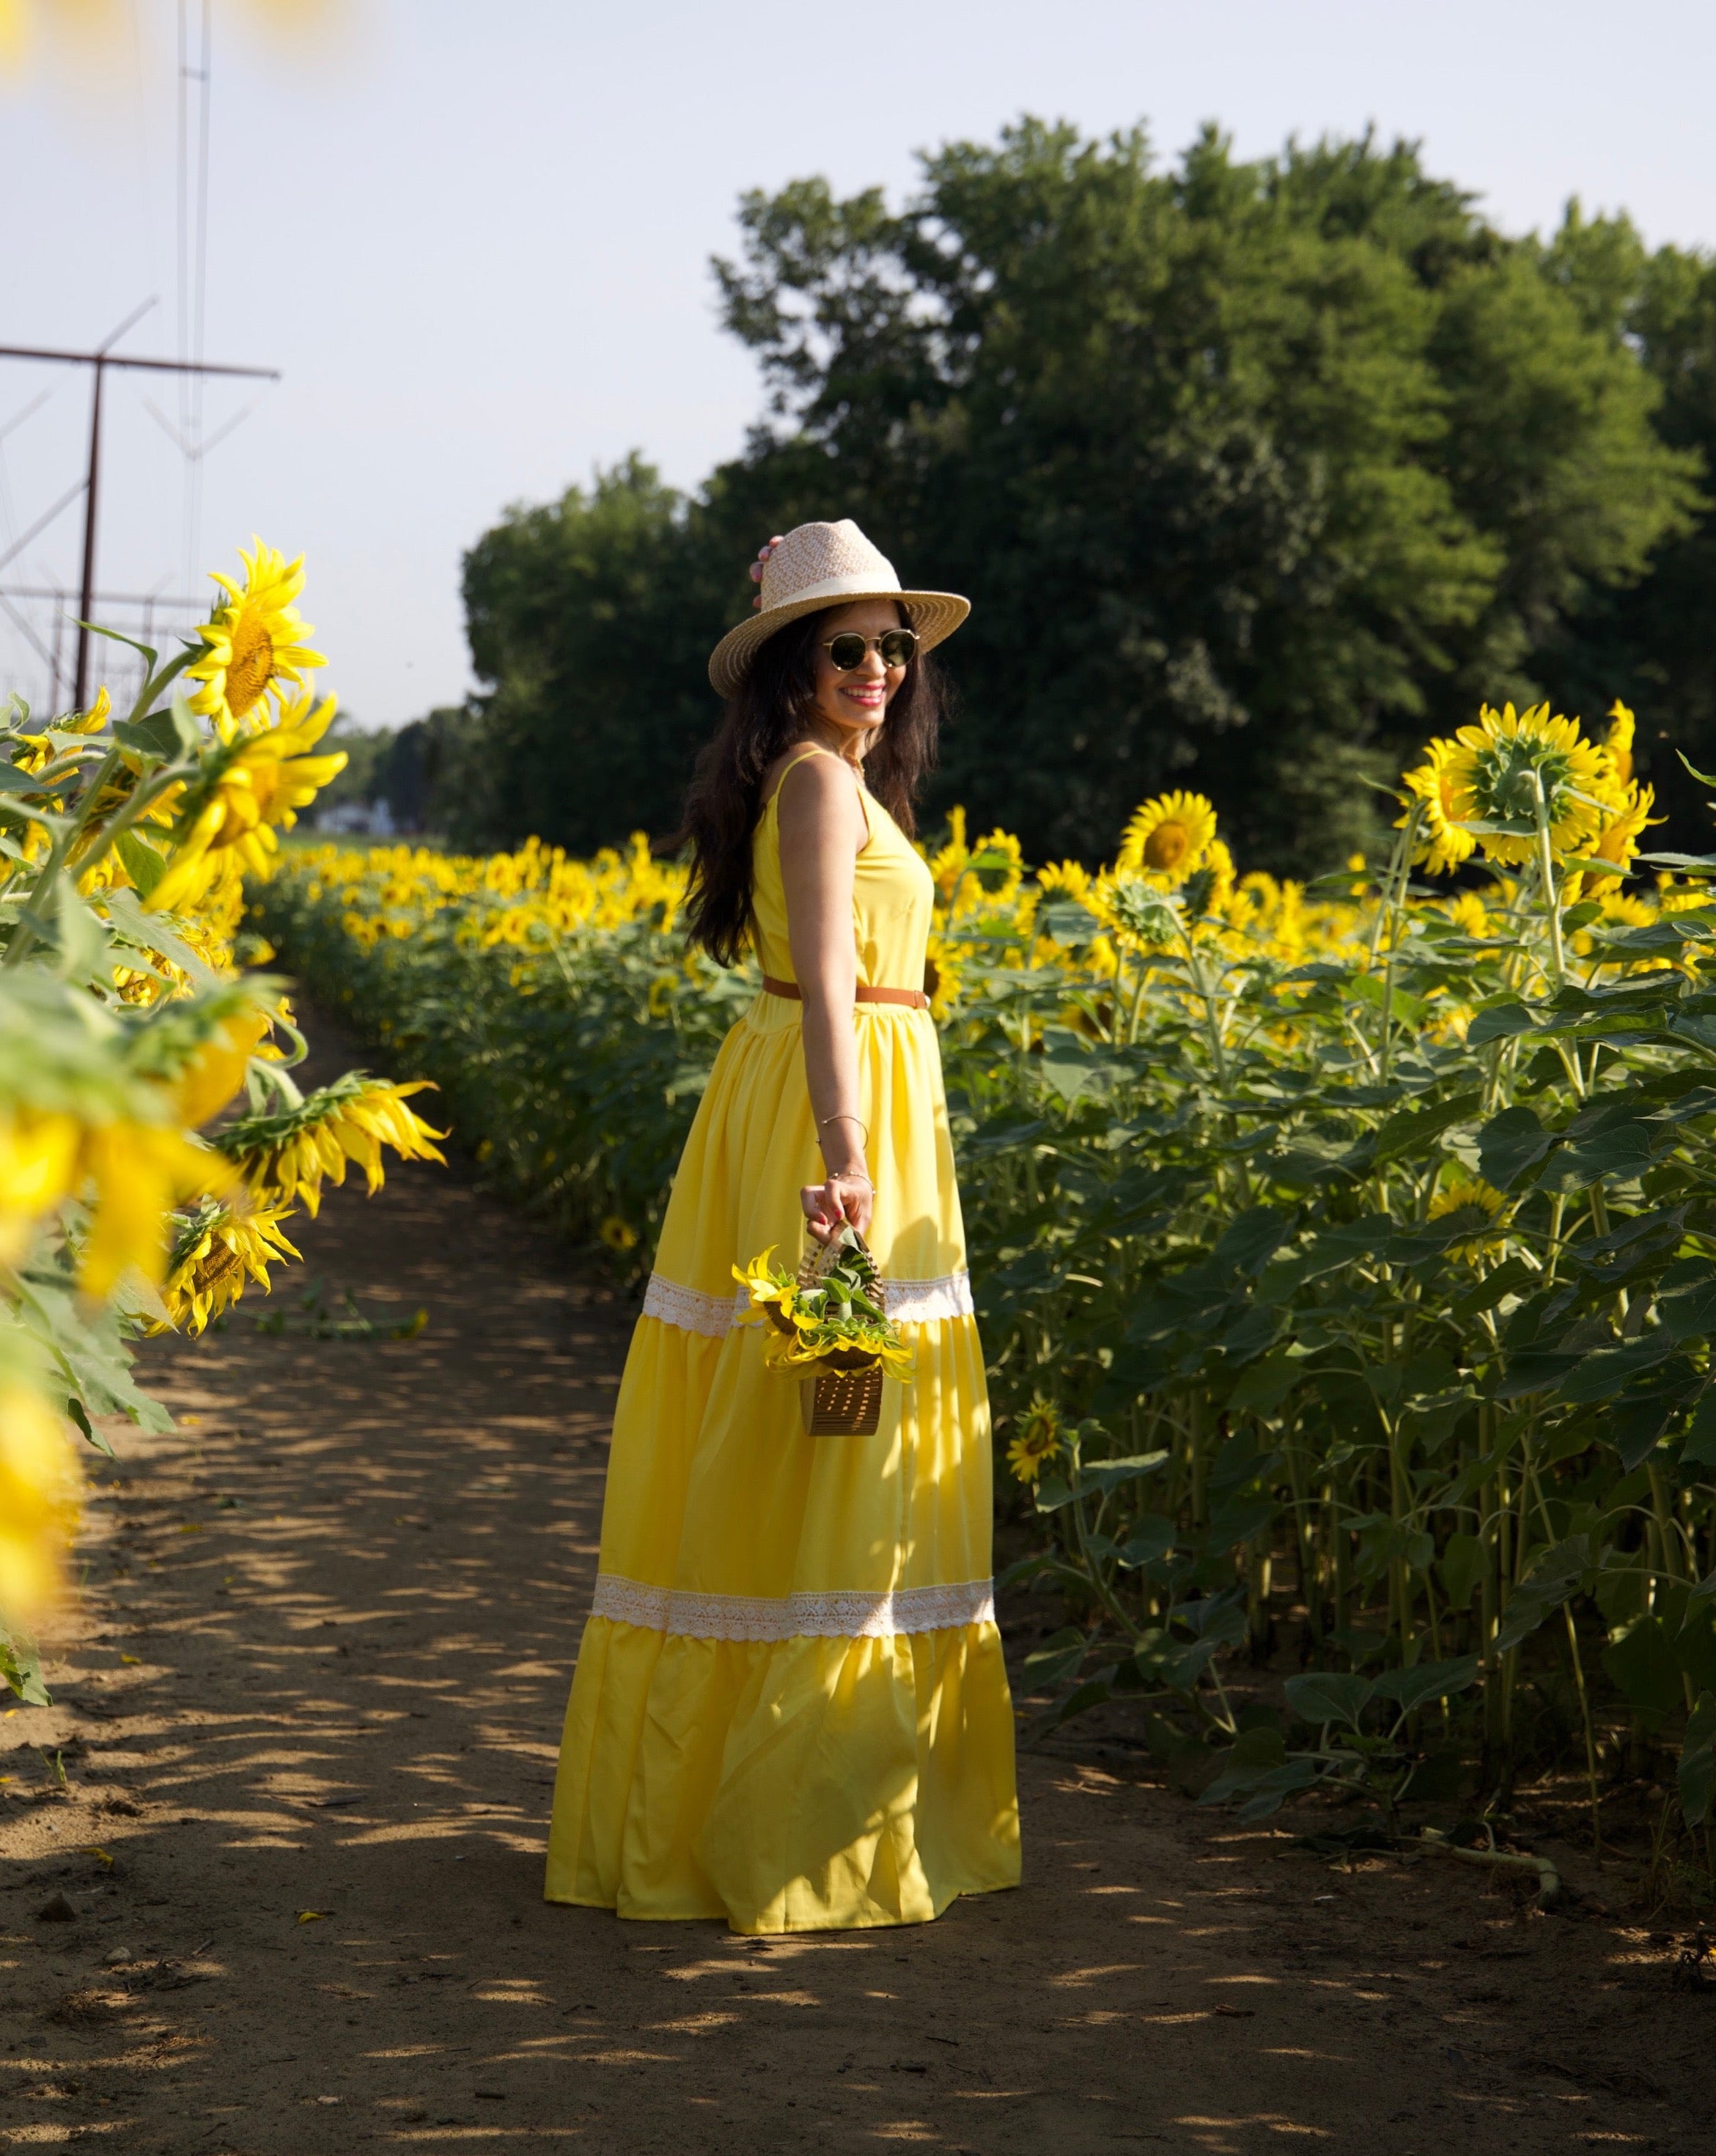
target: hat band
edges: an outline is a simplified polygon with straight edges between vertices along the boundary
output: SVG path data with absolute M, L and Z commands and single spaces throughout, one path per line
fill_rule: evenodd
M 897 572 L 888 566 L 871 573 L 854 573 L 826 578 L 773 599 L 765 597 L 763 617 L 785 607 L 843 598 L 893 596 L 901 591 Z

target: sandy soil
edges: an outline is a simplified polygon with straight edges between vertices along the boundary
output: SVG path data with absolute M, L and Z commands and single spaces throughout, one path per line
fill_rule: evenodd
M 248 1300 L 227 1332 L 147 1358 L 182 1427 L 165 1440 L 124 1432 L 89 1515 L 83 1610 L 54 1644 L 54 1707 L 0 1720 L 0 2148 L 96 2139 L 129 2156 L 579 2145 L 600 2152 L 863 2150 L 895 2141 L 990 2156 L 1153 2145 L 1176 2151 L 1518 2151 L 1705 2149 L 1715 1997 L 1675 1988 L 1675 1937 L 1580 1902 L 1566 1917 L 1523 1909 L 1514 1891 L 1450 1862 L 1328 1864 L 1281 1830 L 1245 1832 L 1160 1786 L 1128 1753 L 1083 1740 L 1021 1758 L 1026 1884 L 908 1931 L 747 1943 L 713 1926 L 642 1927 L 540 1901 L 541 1856 L 558 1724 L 595 1557 L 604 1433 L 629 1318 L 521 1220 L 442 1171 L 400 1173 L 376 1202 L 337 1192 L 304 1237 L 312 1270 L 383 1322 L 429 1313 L 419 1338 L 318 1339 L 258 1331 L 255 1317 L 297 1305 Z M 1627 1883 L 1575 1871 L 1575 1884 L 1624 1912 Z M 1020 1650 L 1040 1619 L 1016 1611 Z

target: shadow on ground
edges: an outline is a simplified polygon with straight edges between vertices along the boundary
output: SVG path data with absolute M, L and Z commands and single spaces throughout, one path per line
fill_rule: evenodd
M 1674 1992 L 1661 1943 L 1608 1922 L 1540 1917 L 1479 1877 L 1434 1865 L 1332 1871 L 1273 1829 L 1241 1834 L 1112 1761 L 1067 1753 L 1021 1761 L 1027 1883 L 916 1930 L 753 1942 L 703 1925 L 644 1927 L 540 1902 L 541 1857 L 558 1725 L 594 1563 L 606 1430 L 630 1313 L 565 1265 L 538 1232 L 446 1172 L 411 1169 L 372 1203 L 337 1191 L 301 1238 L 328 1312 L 350 1291 L 378 1332 L 361 1339 L 259 1331 L 259 1316 L 317 1324 L 296 1302 L 247 1299 L 224 1333 L 150 1350 L 147 1373 L 181 1418 L 170 1438 L 121 1431 L 88 1517 L 83 1611 L 54 1646 L 53 1709 L 13 1711 L 0 1734 L 0 2147 L 102 2141 L 127 2156 L 315 2156 L 369 2143 L 439 2152 L 476 2143 L 620 2152 L 866 2149 L 896 2142 L 996 2156 L 1149 2145 L 1187 2151 L 1562 2151 L 1579 2146 L 1701 2150 L 1716 2001 Z M 417 1338 L 386 1337 L 423 1308 Z

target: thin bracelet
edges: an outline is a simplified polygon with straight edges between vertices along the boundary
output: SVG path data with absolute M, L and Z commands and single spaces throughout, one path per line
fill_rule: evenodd
M 876 1187 L 872 1180 L 866 1174 L 858 1171 L 845 1170 L 842 1171 L 830 1171 L 827 1178 L 828 1182 L 842 1181 L 859 1181 L 874 1191 Z
M 855 1115 L 837 1112 L 819 1120 L 818 1128 L 822 1128 L 836 1121 L 849 1121 L 857 1124 L 864 1134 L 863 1142 L 867 1148 L 869 1139 L 868 1126 Z

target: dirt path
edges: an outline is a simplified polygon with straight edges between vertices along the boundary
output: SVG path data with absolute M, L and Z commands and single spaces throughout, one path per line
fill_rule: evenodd
M 628 1316 L 568 1270 L 531 1227 L 439 1170 L 400 1173 L 374 1204 L 337 1192 L 305 1235 L 312 1269 L 381 1318 L 429 1312 L 419 1338 L 313 1342 L 257 1332 L 253 1297 L 226 1333 L 149 1358 L 184 1426 L 171 1439 L 125 1435 L 88 1520 L 86 1601 L 54 1654 L 55 1707 L 1 1721 L 0 2148 L 93 2139 L 128 2156 L 455 2149 L 473 2143 L 610 2152 L 860 2150 L 896 2141 L 995 2156 L 1151 2145 L 1187 2151 L 1562 2151 L 1578 2146 L 1703 2150 L 1716 1999 L 1674 1990 L 1665 1939 L 1595 1917 L 1544 1918 L 1453 1865 L 1330 1869 L 1278 1833 L 1241 1834 L 1110 1759 L 1066 1752 L 1021 1760 L 1027 1883 L 912 1931 L 746 1943 L 712 1926 L 639 1927 L 540 1901 L 541 1855 L 558 1722 L 594 1560 L 605 1430 Z M 52 1781 L 41 1748 L 61 1748 L 67 1790 Z M 39 1915 L 60 1894 L 74 1917 Z

